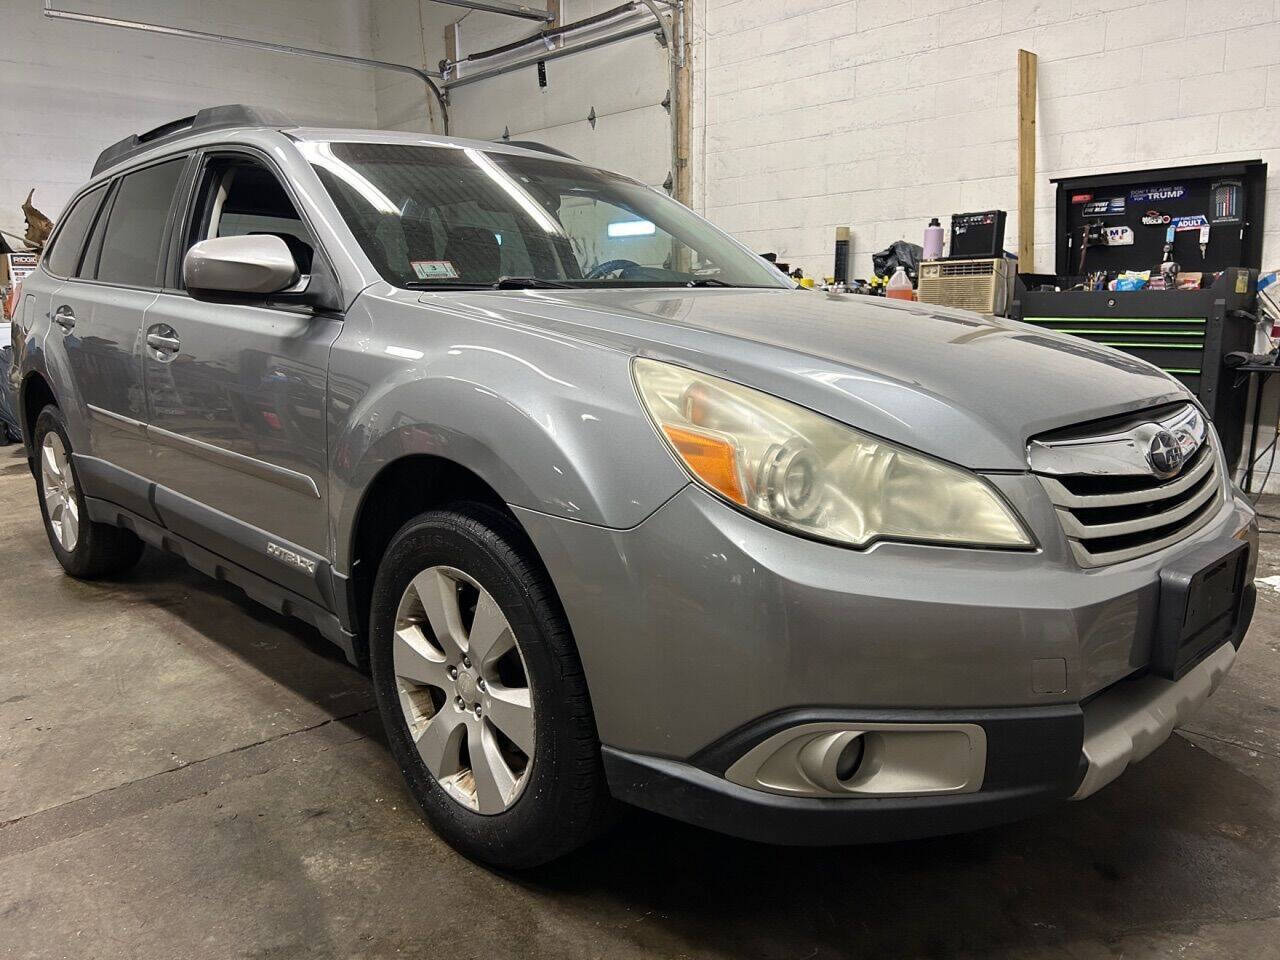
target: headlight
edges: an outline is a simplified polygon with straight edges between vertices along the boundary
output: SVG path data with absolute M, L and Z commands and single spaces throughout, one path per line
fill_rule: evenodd
M 1030 547 L 1033 543 L 1012 511 L 985 481 L 973 474 L 871 436 L 793 404 L 730 382 L 667 363 L 637 358 L 633 367 L 639 394 L 665 440 L 694 478 L 719 496 L 764 519 L 803 534 L 859 547 L 881 539 L 1002 547 Z

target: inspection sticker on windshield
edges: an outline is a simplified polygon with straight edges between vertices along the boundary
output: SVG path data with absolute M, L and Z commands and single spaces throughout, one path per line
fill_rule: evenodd
M 459 277 L 460 275 L 451 261 L 443 260 L 413 260 L 410 265 L 419 279 L 427 280 L 436 279 L 454 279 Z

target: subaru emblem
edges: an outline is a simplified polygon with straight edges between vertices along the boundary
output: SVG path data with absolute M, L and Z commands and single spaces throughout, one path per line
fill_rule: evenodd
M 1178 440 L 1169 431 L 1161 430 L 1152 437 L 1148 451 L 1147 458 L 1155 475 L 1163 479 L 1176 475 L 1181 469 L 1185 461 L 1185 454 Z

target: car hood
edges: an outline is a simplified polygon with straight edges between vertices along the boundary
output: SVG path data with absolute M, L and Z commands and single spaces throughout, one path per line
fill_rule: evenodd
M 977 470 L 1026 470 L 1028 438 L 1051 429 L 1188 397 L 1182 387 L 1160 370 L 1129 355 L 1082 340 L 1011 321 L 925 304 L 797 290 L 673 289 L 484 292 L 447 295 L 450 309 L 543 329 L 690 366 L 791 400 L 865 431 Z M 420 300 L 440 308 L 446 297 L 427 294 Z

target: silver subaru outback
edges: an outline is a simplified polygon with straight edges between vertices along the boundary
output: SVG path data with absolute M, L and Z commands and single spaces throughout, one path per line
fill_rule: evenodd
M 302 128 L 269 111 L 223 106 L 112 145 L 67 209 L 37 272 L 27 279 L 13 336 L 20 419 L 52 550 L 70 575 L 92 579 L 125 570 L 150 543 L 310 624 L 371 673 L 392 753 L 432 827 L 468 855 L 506 868 L 541 864 L 588 840 L 621 801 L 739 836 L 781 843 L 840 844 L 976 829 L 1088 796 L 1161 744 L 1229 671 L 1252 614 L 1257 528 L 1200 406 L 1180 384 L 1145 362 L 1071 337 L 936 306 L 797 290 L 770 265 L 661 192 L 541 148 L 394 133 Z

